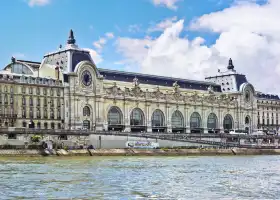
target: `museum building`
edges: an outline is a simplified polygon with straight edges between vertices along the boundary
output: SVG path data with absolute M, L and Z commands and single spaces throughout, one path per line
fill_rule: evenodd
M 88 51 L 78 48 L 72 29 L 66 45 L 51 53 L 46 54 L 41 62 L 18 60 L 12 56 L 11 62 L 0 72 L 0 127 L 21 127 L 41 129 L 68 129 L 72 130 L 85 129 L 96 131 L 154 132 L 209 133 L 227 132 L 232 129 L 244 130 L 251 132 L 256 129 L 263 129 L 278 130 L 280 101 L 278 96 L 265 94 L 256 91 L 252 84 L 247 81 L 246 76 L 237 72 L 234 68 L 233 62 L 230 58 L 228 64 L 224 71 L 218 71 L 216 76 L 205 77 L 205 81 L 201 81 L 121 71 L 97 68 Z

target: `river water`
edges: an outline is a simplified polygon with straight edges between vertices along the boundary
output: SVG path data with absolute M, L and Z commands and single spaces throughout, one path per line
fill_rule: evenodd
M 0 158 L 0 199 L 81 199 L 108 200 L 161 199 L 175 200 L 184 199 L 204 199 L 280 199 L 280 156 L 250 156 L 238 157 L 230 156 L 212 157 L 202 156 L 200 157 L 70 157 L 14 158 Z

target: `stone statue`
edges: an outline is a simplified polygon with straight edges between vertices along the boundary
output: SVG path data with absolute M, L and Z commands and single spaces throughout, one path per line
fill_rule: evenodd
M 208 90 L 208 93 L 213 94 L 214 92 L 213 87 L 214 86 L 210 85 L 207 90 Z
M 137 77 L 136 76 L 133 80 L 134 86 L 139 86 L 139 81 Z

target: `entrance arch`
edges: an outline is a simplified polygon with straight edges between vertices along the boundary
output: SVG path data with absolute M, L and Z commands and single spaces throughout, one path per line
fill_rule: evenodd
M 250 131 L 251 125 L 251 121 L 250 116 L 247 115 L 245 118 L 245 130 L 248 134 Z
M 216 115 L 217 114 L 211 113 L 208 115 L 207 122 L 207 124 L 208 132 L 215 133 L 219 131 L 214 130 L 218 128 L 218 119 Z
M 124 127 L 122 122 L 123 122 L 122 118 L 123 119 L 122 115 L 123 116 L 121 111 L 118 107 L 114 106 L 112 107 L 111 107 L 108 113 L 108 130 L 111 131 L 109 130 L 118 131 L 122 131 Z
M 152 115 L 152 132 L 165 132 L 166 128 L 165 124 L 165 120 L 164 120 L 165 118 L 163 112 L 160 110 L 158 109 L 154 111 Z
M 227 114 L 224 118 L 223 123 L 223 127 L 225 132 L 229 132 L 232 128 L 233 130 L 233 119 L 231 115 L 229 114 Z
M 179 110 L 175 110 L 177 111 L 173 112 L 171 120 L 172 130 L 172 132 L 178 132 L 183 133 L 184 131 L 184 119 L 182 114 Z
M 139 108 L 134 108 L 131 113 L 130 116 L 130 121 L 131 131 L 134 132 L 139 132 L 146 131 L 145 120 L 144 114 L 142 110 Z
M 191 133 L 200 133 L 202 132 L 201 125 L 201 117 L 199 113 L 197 112 L 193 112 L 190 118 L 190 129 Z

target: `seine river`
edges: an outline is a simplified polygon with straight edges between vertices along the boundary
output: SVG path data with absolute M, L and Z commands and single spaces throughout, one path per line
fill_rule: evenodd
M 114 200 L 153 199 L 166 199 L 171 200 L 182 199 L 196 199 L 200 200 L 211 199 L 280 199 L 280 156 L 252 156 L 236 157 L 232 156 L 218 157 L 210 157 L 202 156 L 200 157 L 70 157 L 22 158 L 0 158 L 0 199 L 88 199 L 101 200 L 105 199 Z

